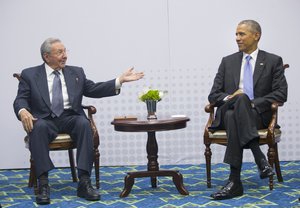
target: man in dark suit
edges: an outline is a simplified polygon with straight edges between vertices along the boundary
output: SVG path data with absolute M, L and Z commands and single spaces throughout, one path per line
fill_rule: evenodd
M 256 21 L 250 20 L 244 20 L 239 23 L 236 30 L 236 41 L 238 45 L 239 52 L 233 54 L 223 58 L 217 73 L 210 93 L 208 97 L 210 103 L 215 103 L 218 108 L 216 113 L 216 117 L 211 129 L 225 129 L 228 137 L 228 143 L 225 154 L 224 162 L 230 164 L 230 174 L 228 182 L 222 189 L 211 195 L 213 199 L 219 200 L 231 198 L 243 195 L 243 187 L 240 178 L 244 148 L 250 148 L 252 152 L 260 174 L 260 178 L 266 178 L 274 174 L 274 173 L 259 146 L 259 137 L 257 129 L 262 128 L 266 128 L 271 118 L 271 106 L 272 102 L 285 102 L 287 99 L 287 84 L 284 72 L 282 58 L 276 55 L 268 53 L 257 48 L 261 35 L 261 27 Z
M 134 72 L 132 68 L 125 71 L 122 75 L 115 79 L 105 82 L 100 82 L 96 83 L 86 78 L 83 68 L 66 65 L 67 58 L 66 49 L 62 42 L 58 39 L 54 38 L 48 38 L 41 46 L 41 54 L 44 64 L 26 69 L 22 71 L 18 89 L 18 93 L 14 102 L 14 110 L 18 119 L 22 121 L 23 126 L 30 138 L 29 147 L 36 167 L 35 171 L 38 178 L 38 186 L 39 192 L 36 198 L 38 204 L 50 204 L 50 189 L 48 183 L 48 173 L 54 166 L 49 156 L 48 144 L 55 139 L 58 133 L 68 133 L 75 141 L 77 145 L 77 153 L 76 157 L 79 180 L 77 195 L 88 200 L 99 200 L 101 195 L 92 187 L 90 177 L 93 164 L 93 139 L 89 121 L 84 112 L 82 106 L 82 102 L 83 96 L 97 98 L 111 96 L 119 94 L 121 86 L 124 83 L 141 79 L 145 75 L 141 72 Z

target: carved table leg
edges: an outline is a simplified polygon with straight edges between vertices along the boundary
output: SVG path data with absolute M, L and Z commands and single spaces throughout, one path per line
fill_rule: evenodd
M 146 151 L 147 149 L 148 167 L 148 171 L 158 171 L 159 169 L 159 165 L 157 160 L 158 156 L 158 147 L 156 139 L 155 133 L 153 130 L 152 132 L 148 132 L 148 137 Z M 152 188 L 156 188 L 157 186 L 157 178 L 156 176 L 152 176 L 151 179 L 151 184 Z
M 183 184 L 183 178 L 182 174 L 177 171 L 175 171 L 172 173 L 173 177 L 173 181 L 176 187 L 180 194 L 185 195 L 189 195 L 189 193 L 186 189 Z
M 146 177 L 150 177 L 151 179 L 151 184 L 152 188 L 156 188 L 157 186 L 157 177 L 160 176 L 171 176 L 176 187 L 180 194 L 184 195 L 188 195 L 189 193 L 186 189 L 183 184 L 183 178 L 182 174 L 177 171 L 171 170 L 159 170 L 159 165 L 157 160 L 158 156 L 158 147 L 154 131 L 150 132 L 148 132 L 148 137 L 146 150 L 147 150 L 148 165 L 148 170 L 146 171 L 142 171 L 127 173 L 127 175 L 124 180 L 124 188 L 120 195 L 120 197 L 124 197 L 128 196 L 134 184 L 134 179 L 137 178 Z
M 180 171 L 168 170 L 161 170 L 157 171 L 143 171 L 127 173 L 127 175 L 125 178 L 125 183 L 124 188 L 120 195 L 120 197 L 124 197 L 128 196 L 133 186 L 134 182 L 134 178 L 149 177 L 153 178 L 154 176 L 155 178 L 158 176 L 171 176 L 176 187 L 179 193 L 183 195 L 188 195 L 189 193 L 186 189 L 183 184 L 183 177 L 181 173 L 178 172 Z
M 120 193 L 120 197 L 124 197 L 128 196 L 133 186 L 134 182 L 134 175 L 129 174 L 125 177 L 124 182 L 124 188 L 122 192 Z

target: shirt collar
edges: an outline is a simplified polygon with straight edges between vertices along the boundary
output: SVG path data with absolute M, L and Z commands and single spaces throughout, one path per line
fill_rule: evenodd
M 53 75 L 52 74 L 54 70 L 55 72 L 55 70 L 50 67 L 47 63 L 45 63 L 45 67 L 47 76 Z M 57 71 L 59 71 L 61 74 L 62 70 L 60 69 L 58 70 Z
M 258 48 L 250 54 L 247 54 L 243 52 L 243 60 L 244 60 L 246 56 L 250 55 L 254 62 L 256 61 L 259 50 L 259 48 Z

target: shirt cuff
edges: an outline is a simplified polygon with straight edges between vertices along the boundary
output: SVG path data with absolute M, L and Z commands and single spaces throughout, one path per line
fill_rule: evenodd
M 119 80 L 119 76 L 117 79 L 116 77 L 115 84 L 115 90 L 116 94 L 120 94 L 120 90 L 122 86 L 122 85 Z
M 120 90 L 122 86 L 122 85 L 119 80 L 119 76 L 117 79 L 116 77 L 115 84 L 115 88 L 116 90 Z
M 26 108 L 21 108 L 18 112 L 18 117 L 20 115 L 21 111 L 26 110 Z
M 229 100 L 229 95 L 227 96 L 223 99 L 223 101 L 227 102 L 225 101 Z

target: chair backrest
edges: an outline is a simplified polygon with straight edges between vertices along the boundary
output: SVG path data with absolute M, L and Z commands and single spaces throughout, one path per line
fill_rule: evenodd
M 14 77 L 18 79 L 20 82 L 21 76 L 21 74 L 19 73 L 14 73 L 13 76 Z
M 283 67 L 285 69 L 289 68 L 289 64 L 284 64 Z

